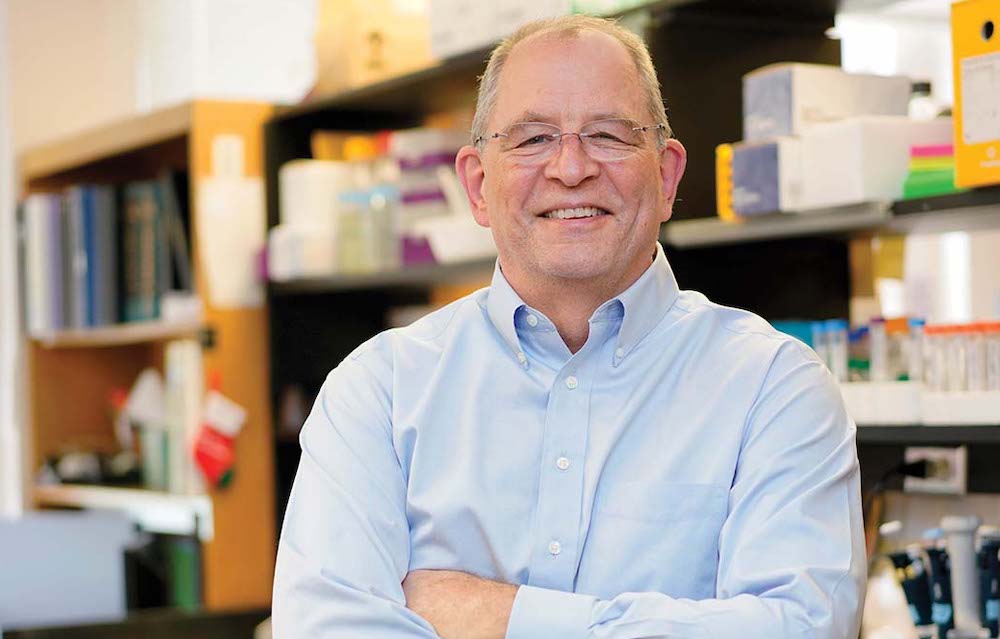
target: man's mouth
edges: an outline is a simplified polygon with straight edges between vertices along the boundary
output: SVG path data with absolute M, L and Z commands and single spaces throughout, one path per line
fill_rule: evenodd
M 577 207 L 579 208 L 558 209 L 544 213 L 542 217 L 550 219 L 574 219 L 594 217 L 611 214 L 606 210 L 594 207 Z

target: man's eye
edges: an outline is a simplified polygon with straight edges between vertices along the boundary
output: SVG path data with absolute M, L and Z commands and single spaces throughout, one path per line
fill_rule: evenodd
M 601 131 L 587 135 L 587 137 L 596 142 L 601 143 L 606 143 L 629 144 L 622 137 L 609 132 Z
M 543 134 L 539 134 L 529 138 L 525 140 L 518 145 L 520 147 L 537 145 L 542 144 L 549 141 L 549 136 Z

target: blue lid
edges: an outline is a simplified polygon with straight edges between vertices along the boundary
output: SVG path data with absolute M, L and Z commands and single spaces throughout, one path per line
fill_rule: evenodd
M 829 332 L 844 331 L 848 330 L 849 326 L 847 319 L 830 319 L 825 322 L 826 330 Z
M 820 334 L 826 332 L 826 326 L 824 321 L 815 321 L 811 323 L 811 329 L 814 334 Z
M 918 318 L 914 317 L 908 319 L 908 327 L 913 328 L 922 327 L 926 325 L 926 320 L 923 318 Z
M 931 540 L 942 539 L 944 536 L 944 532 L 941 528 L 938 527 L 925 530 L 922 535 L 923 539 Z
M 856 342 L 861 340 L 867 337 L 870 329 L 866 326 L 861 326 L 854 329 L 850 330 L 848 334 L 848 338 L 849 342 Z

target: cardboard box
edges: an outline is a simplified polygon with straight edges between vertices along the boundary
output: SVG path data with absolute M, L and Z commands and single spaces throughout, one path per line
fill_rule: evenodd
M 530 21 L 569 14 L 572 8 L 572 0 L 496 0 L 492 2 L 483 2 L 479 0 L 429 0 L 431 40 L 431 51 L 435 57 L 446 58 L 495 44 Z
M 740 216 L 749 216 L 781 211 L 789 212 L 801 209 L 803 184 L 801 146 L 797 138 L 784 137 L 766 141 L 736 143 L 732 145 L 732 181 L 731 206 L 734 213 Z
M 803 184 L 802 211 L 876 201 L 889 201 L 901 199 L 905 180 L 909 172 L 910 146 L 948 144 L 952 136 L 952 123 L 950 117 L 927 121 L 912 120 L 905 116 L 863 116 L 813 127 L 802 136 Z
M 743 89 L 744 139 L 750 141 L 802 134 L 813 126 L 860 115 L 907 115 L 911 87 L 911 79 L 900 76 L 882 76 L 846 73 L 837 66 L 796 63 L 780 63 L 763 67 L 743 76 Z
M 960 187 L 969 187 L 1000 183 L 1000 0 L 965 0 L 951 5 L 951 17 L 955 94 L 954 127 L 956 167 L 955 184 Z
M 393 0 L 320 0 L 317 6 L 318 14 L 315 40 L 317 59 L 316 95 L 326 95 L 374 83 L 437 64 L 431 53 L 429 20 L 426 12 L 413 10 L 410 3 Z

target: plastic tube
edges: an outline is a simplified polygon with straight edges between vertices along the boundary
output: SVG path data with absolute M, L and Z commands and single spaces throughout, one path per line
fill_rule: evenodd
M 975 534 L 981 522 L 976 516 L 945 516 L 941 522 L 941 527 L 945 532 L 947 540 L 947 549 L 950 561 L 953 608 L 954 612 L 954 627 L 966 636 L 978 637 L 980 632 L 978 575 L 976 569 Z
M 966 362 L 967 334 L 963 326 L 951 326 L 946 329 L 945 349 L 946 369 L 946 375 L 945 390 L 953 392 L 962 392 L 967 390 L 967 366 Z
M 836 379 L 840 382 L 846 382 L 848 378 L 848 321 L 841 319 L 833 319 L 825 322 L 825 332 L 826 336 L 830 369 Z
M 826 332 L 826 326 L 825 322 L 819 321 L 811 323 L 811 334 L 812 346 L 820 360 L 829 367 L 829 350 Z
M 967 391 L 983 391 L 987 389 L 986 368 L 986 334 L 984 325 L 980 323 L 968 325 L 965 333 L 966 341 L 966 369 Z
M 946 347 L 944 342 L 946 338 L 945 327 L 939 326 L 926 326 L 924 331 L 925 365 L 924 375 L 926 384 L 930 390 L 943 391 L 946 387 Z
M 989 322 L 985 327 L 987 382 L 987 389 L 991 391 L 1000 391 L 1000 322 Z
M 871 319 L 869 336 L 871 353 L 871 381 L 880 382 L 888 381 L 889 377 L 888 372 L 888 347 L 885 320 L 879 317 Z
M 925 327 L 925 320 L 921 318 L 911 318 L 908 322 L 909 332 L 908 355 L 908 379 L 911 381 L 924 381 L 925 378 L 924 367 L 925 350 L 924 345 L 925 339 L 924 335 Z

